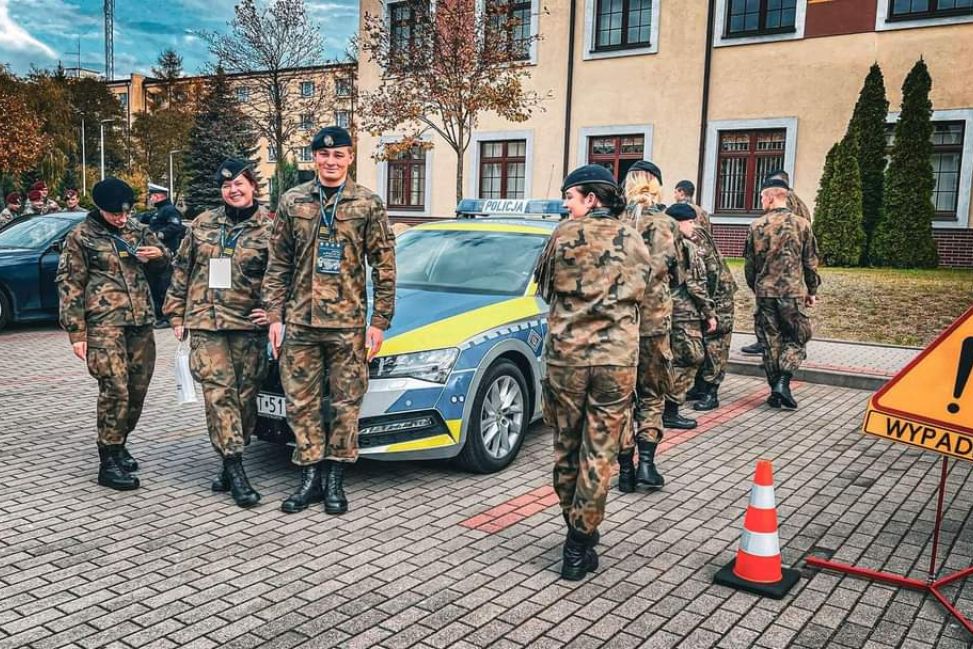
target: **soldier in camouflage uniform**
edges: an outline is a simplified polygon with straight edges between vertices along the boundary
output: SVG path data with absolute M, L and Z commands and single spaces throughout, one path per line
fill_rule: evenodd
M 297 442 L 292 461 L 302 467 L 302 483 L 298 491 L 282 503 L 283 512 L 297 512 L 322 499 L 322 479 L 326 513 L 341 514 L 348 510 L 343 487 L 344 466 L 358 459 L 358 416 L 367 385 L 367 362 L 378 353 L 394 312 L 395 276 L 394 238 L 380 197 L 346 177 L 353 158 L 351 137 L 345 129 L 333 125 L 318 132 L 312 142 L 318 178 L 289 190 L 280 199 L 262 294 L 270 323 L 270 343 L 276 351 L 282 342 L 281 377 L 286 399 L 287 416 Z M 335 417 L 326 440 L 321 410 L 324 373 L 328 371 L 331 402 Z M 374 303 L 370 324 L 366 332 L 366 260 L 371 267 Z M 283 337 L 281 321 L 286 315 L 287 331 Z
M 55 201 L 49 197 L 49 190 L 46 184 L 42 181 L 37 181 L 31 186 L 31 190 L 35 190 L 40 192 L 40 198 L 37 213 L 46 214 L 62 211 L 60 205 Z
M 545 356 L 547 370 L 543 393 L 544 421 L 554 429 L 554 485 L 569 530 L 563 550 L 562 578 L 578 581 L 597 567 L 598 526 L 603 519 L 612 470 L 623 432 L 630 427 L 637 361 L 638 305 L 643 297 L 649 254 L 637 233 L 617 219 L 625 204 L 611 173 L 599 165 L 586 165 L 568 175 L 562 188 L 571 217 L 556 228 L 539 260 L 535 273 L 539 294 L 550 306 Z
M 787 208 L 788 185 L 781 179 L 770 179 L 762 185 L 761 200 L 765 214 L 751 223 L 744 249 L 746 281 L 756 296 L 755 330 L 758 340 L 764 346 L 763 363 L 771 393 L 767 403 L 774 407 L 797 408 L 797 403 L 790 391 L 790 379 L 806 356 L 805 347 L 813 334 L 807 309 L 815 304 L 817 290 L 821 282 L 817 272 L 818 258 L 816 243 L 809 221 L 797 216 Z
M 17 192 L 10 192 L 5 198 L 6 207 L 0 213 L 0 228 L 2 228 L 10 222 L 19 216 L 22 204 L 22 196 Z
M 673 308 L 673 320 L 671 337 L 674 371 L 671 389 L 666 396 L 663 423 L 666 428 L 688 429 L 695 428 L 698 422 L 679 414 L 679 407 L 685 402 L 687 390 L 693 383 L 704 358 L 703 335 L 715 333 L 717 324 L 715 306 L 707 288 L 706 268 L 699 250 L 689 239 L 695 229 L 696 212 L 686 203 L 678 203 L 667 209 L 666 214 L 678 223 L 682 236 L 677 243 L 677 256 L 682 282 L 672 286 Z
M 697 204 L 693 202 L 695 191 L 695 184 L 688 180 L 681 180 L 675 185 L 674 192 L 674 203 L 685 203 L 691 206 L 696 213 L 696 223 L 704 228 L 708 233 L 712 234 L 712 225 L 710 217 L 707 211 Z
M 128 216 L 135 197 L 132 189 L 121 180 L 109 177 L 94 186 L 92 196 L 97 207 L 66 237 L 56 275 L 60 301 L 60 323 L 68 333 L 75 355 L 86 361 L 89 372 L 99 383 L 97 415 L 98 445 L 101 462 L 97 483 L 118 490 L 138 489 L 139 479 L 130 473 L 139 467 L 125 447 L 127 438 L 138 422 L 155 363 L 154 318 L 146 268 L 163 268 L 169 265 L 169 254 L 160 241 L 146 228 Z
M 202 386 L 211 444 L 224 461 L 222 471 L 213 484 L 213 491 L 229 492 L 240 507 L 257 505 L 261 497 L 252 487 L 243 468 L 243 453 L 256 424 L 256 397 L 267 370 L 267 342 L 265 312 L 260 308 L 261 286 L 267 264 L 270 224 L 266 209 L 255 200 L 256 180 L 246 161 L 230 159 L 223 162 L 216 173 L 216 183 L 220 187 L 224 204 L 196 217 L 189 233 L 184 236 L 174 261 L 172 279 L 163 310 L 170 321 L 177 339 L 182 340 L 187 331 L 191 331 L 190 365 L 194 376 Z M 222 279 L 218 276 L 221 264 L 224 272 Z
M 28 201 L 23 210 L 23 216 L 43 215 L 47 214 L 49 210 L 39 190 L 30 190 L 27 195 Z
M 64 194 L 65 206 L 65 211 L 72 212 L 80 210 L 80 198 L 77 190 L 73 189 L 67 189 Z
M 657 201 L 661 196 L 661 170 L 650 161 L 638 161 L 629 171 L 625 180 L 625 193 L 628 206 L 621 219 L 639 233 L 649 253 L 647 287 L 640 307 L 639 348 L 636 390 L 637 397 L 633 425 L 624 432 L 619 455 L 619 490 L 626 493 L 634 492 L 638 486 L 654 490 L 662 488 L 666 482 L 655 466 L 656 450 L 663 437 L 662 416 L 665 396 L 670 390 L 673 369 L 670 342 L 672 306 L 670 286 L 679 277 L 675 243 L 681 236 L 676 223 L 664 213 L 665 206 Z M 636 446 L 639 454 L 638 470 L 634 464 Z
M 705 270 L 707 291 L 714 304 L 717 321 L 716 330 L 703 336 L 704 360 L 696 376 L 696 383 L 702 393 L 695 397 L 698 401 L 694 406 L 695 411 L 708 411 L 719 407 L 718 390 L 725 375 L 725 368 L 728 361 L 734 318 L 734 297 L 737 287 L 731 271 L 720 253 L 712 236 L 703 224 L 696 220 L 685 222 L 693 226 L 688 238 L 697 248 Z

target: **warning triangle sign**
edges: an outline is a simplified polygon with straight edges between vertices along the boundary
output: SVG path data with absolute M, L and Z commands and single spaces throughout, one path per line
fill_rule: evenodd
M 973 307 L 955 322 L 871 398 L 865 419 L 864 432 L 885 438 L 973 461 Z

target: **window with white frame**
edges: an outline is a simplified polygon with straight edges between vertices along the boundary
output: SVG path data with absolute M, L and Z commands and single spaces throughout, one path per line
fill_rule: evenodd
M 350 111 L 346 110 L 339 110 L 334 112 L 335 118 L 335 124 L 338 126 L 346 129 L 350 127 L 351 119 L 351 115 Z
M 773 171 L 783 168 L 786 143 L 786 129 L 720 130 L 718 138 L 715 211 L 720 214 L 752 214 L 760 211 L 760 187 L 766 176 Z
M 310 146 L 305 146 L 300 148 L 299 155 L 299 160 L 302 162 L 311 162 L 313 159 L 313 154 L 312 150 Z
M 601 51 L 645 47 L 650 46 L 650 37 L 653 0 L 596 0 L 594 50 Z
M 795 31 L 797 0 L 728 0 L 726 14 L 725 37 L 739 37 L 768 35 Z
M 335 82 L 336 96 L 341 97 L 349 97 L 352 93 L 352 81 L 348 78 L 337 78 Z
M 930 161 L 932 166 L 935 183 L 932 197 L 937 219 L 948 220 L 956 220 L 961 190 L 961 175 L 963 164 L 963 154 L 966 135 L 966 121 L 958 120 L 956 121 L 933 121 L 933 131 L 931 135 L 932 152 Z M 886 128 L 886 137 L 889 150 L 894 142 L 895 123 L 887 123 Z
M 314 118 L 312 114 L 301 114 L 300 118 L 300 122 L 299 129 L 306 131 L 314 129 Z
M 918 20 L 944 18 L 973 15 L 973 0 L 887 0 L 888 4 L 887 21 Z
M 129 95 L 126 91 L 118 94 L 119 103 L 123 111 L 128 109 L 129 99 Z
M 588 138 L 588 150 L 587 163 L 592 164 L 598 164 L 608 169 L 618 181 L 624 178 L 630 168 L 636 161 L 644 159 L 645 151 L 645 135 L 640 133 L 630 133 L 632 134 L 592 136 Z
M 421 146 L 415 146 L 399 153 L 387 160 L 387 204 L 389 209 L 404 210 L 425 210 L 426 160 L 426 149 Z
M 487 14 L 487 38 L 497 42 L 497 49 L 506 52 L 511 60 L 528 60 L 531 56 L 531 48 L 532 0 L 485 0 L 485 10 Z
M 479 198 L 488 199 L 524 199 L 526 180 L 526 160 L 527 144 L 526 140 L 506 140 L 502 141 L 480 141 L 479 172 Z
M 312 81 L 302 81 L 300 84 L 300 95 L 303 97 L 310 97 L 314 96 L 315 92 L 315 83 Z
M 278 158 L 277 151 L 276 147 L 272 144 L 268 144 L 267 149 L 267 158 L 268 162 L 276 162 Z
M 240 103 L 249 103 L 251 95 L 251 89 L 246 86 L 240 86 L 235 89 L 236 100 Z

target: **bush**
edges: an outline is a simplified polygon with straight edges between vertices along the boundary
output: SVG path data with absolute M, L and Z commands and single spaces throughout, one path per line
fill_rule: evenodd
M 857 148 L 854 138 L 846 137 L 843 141 L 835 145 L 829 153 L 819 192 L 813 227 L 817 240 L 822 263 L 829 266 L 857 266 L 860 260 L 865 237 L 862 225 L 862 187 L 857 155 Z

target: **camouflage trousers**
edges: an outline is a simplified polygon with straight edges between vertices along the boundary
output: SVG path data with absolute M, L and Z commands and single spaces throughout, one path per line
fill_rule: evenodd
M 141 415 L 147 390 L 154 372 L 156 356 L 156 349 L 152 325 L 123 327 L 99 326 L 87 330 L 87 367 L 90 374 L 98 381 L 99 393 L 97 405 L 98 446 L 124 444 L 130 432 L 135 428 Z
M 673 379 L 671 388 L 665 399 L 680 405 L 685 402 L 688 389 L 693 385 L 697 372 L 703 363 L 705 355 L 703 340 L 702 326 L 699 321 L 674 321 L 672 328 L 670 339 L 673 357 Z
M 710 385 L 719 386 L 725 378 L 725 370 L 728 362 L 731 343 L 732 332 L 718 333 L 703 335 L 704 359 L 698 373 L 699 378 Z
M 771 385 L 776 382 L 781 373 L 794 373 L 806 357 L 806 343 L 812 338 L 812 327 L 802 298 L 780 298 L 758 297 L 756 301 L 755 318 L 755 331 L 757 338 L 764 346 L 763 365 L 768 381 Z
M 358 421 L 361 403 L 367 389 L 368 374 L 365 347 L 365 331 L 359 329 L 339 330 L 287 325 L 281 352 L 281 379 L 286 398 L 287 419 L 295 435 L 296 445 L 292 460 L 297 465 L 311 465 L 326 459 L 345 462 L 356 462 L 358 455 Z M 326 435 L 321 406 L 326 370 L 328 374 L 331 410 L 334 415 L 330 428 L 330 434 Z
M 193 376 L 202 386 L 210 441 L 217 452 L 224 458 L 241 455 L 252 434 L 256 424 L 256 397 L 268 367 L 267 356 L 267 334 L 263 331 L 214 331 L 192 330 L 191 335 L 190 365 Z
M 555 463 L 553 474 L 554 488 L 559 498 L 561 507 L 572 527 L 585 534 L 595 531 L 603 519 L 610 481 L 623 432 L 631 427 L 631 421 L 636 369 L 632 367 L 603 366 L 585 367 L 568 367 L 549 365 L 543 391 L 543 409 L 545 422 L 553 428 Z
M 626 454 L 633 451 L 637 440 L 659 443 L 663 437 L 662 416 L 665 396 L 670 390 L 672 379 L 672 353 L 668 333 L 654 336 L 643 336 L 639 338 L 639 350 L 636 386 L 636 399 L 633 422 L 623 433 L 620 452 Z

